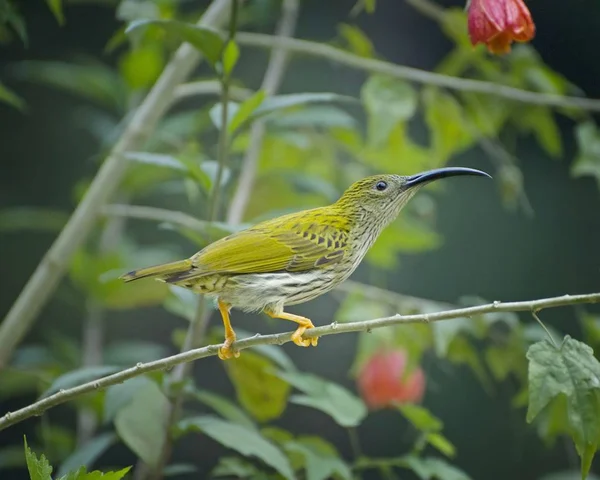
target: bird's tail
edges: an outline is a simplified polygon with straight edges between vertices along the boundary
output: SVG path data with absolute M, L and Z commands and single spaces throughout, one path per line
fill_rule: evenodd
M 183 260 L 167 263 L 140 269 L 134 270 L 120 276 L 119 278 L 127 282 L 144 278 L 153 277 L 161 280 L 165 280 L 172 275 L 185 272 L 191 269 L 193 265 L 190 259 Z

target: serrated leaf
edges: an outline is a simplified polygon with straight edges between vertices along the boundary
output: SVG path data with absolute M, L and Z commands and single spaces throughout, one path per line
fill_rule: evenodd
M 115 418 L 115 427 L 120 437 L 129 448 L 148 465 L 154 468 L 159 459 L 167 429 L 168 400 L 155 383 L 149 383 L 142 388 L 138 390 L 130 402 L 124 407 L 119 410 Z
M 380 75 L 372 75 L 361 88 L 361 99 L 368 113 L 368 142 L 374 146 L 379 146 L 386 142 L 397 124 L 409 120 L 414 114 L 417 108 L 418 98 L 415 90 L 410 83 L 398 79 Z
M 565 406 L 569 429 L 581 459 L 582 479 L 588 474 L 600 437 L 600 364 L 594 356 L 592 349 L 583 343 L 566 336 L 558 349 L 547 341 L 541 341 L 530 346 L 527 353 L 529 364 L 529 403 L 526 421 L 531 422 L 539 413 L 563 394 L 567 399 Z
M 183 420 L 179 424 L 179 429 L 184 432 L 193 431 L 199 431 L 228 448 L 232 449 L 245 456 L 256 457 L 273 468 L 287 479 L 293 479 L 294 475 L 286 457 L 278 448 L 255 431 L 244 426 L 223 420 L 208 416 L 199 416 Z
M 87 472 L 86 467 L 82 466 L 77 471 L 71 472 L 64 476 L 59 478 L 58 480 L 121 480 L 129 471 L 132 467 L 127 467 L 117 471 L 106 472 L 106 473 L 99 471 Z
M 26 461 L 29 474 L 31 480 L 51 480 L 52 467 L 49 463 L 47 459 L 43 454 L 38 458 L 34 452 L 28 446 L 26 438 L 24 438 L 24 444 Z
M 117 442 L 117 436 L 111 432 L 107 432 L 98 435 L 79 447 L 64 460 L 58 470 L 57 475 L 60 477 L 81 466 L 89 469 L 100 456 L 110 447 Z
M 251 418 L 241 409 L 227 398 L 209 391 L 201 390 L 192 392 L 192 396 L 197 400 L 209 407 L 225 419 L 244 426 L 251 429 L 256 429 L 256 426 Z
M 224 46 L 224 42 L 219 33 L 210 28 L 180 21 L 170 20 L 138 20 L 129 24 L 126 30 L 127 33 L 144 26 L 155 25 L 165 30 L 170 33 L 175 34 L 184 41 L 189 43 L 202 53 L 208 62 L 214 67 L 220 59 Z
M 61 390 L 71 388 L 106 376 L 119 371 L 122 367 L 103 365 L 101 366 L 85 367 L 73 370 L 62 375 L 55 379 L 51 385 L 39 398 L 43 398 L 51 395 Z
M 69 217 L 67 213 L 62 211 L 48 208 L 26 207 L 14 207 L 0 210 L 0 232 L 7 232 L 31 231 L 50 232 L 58 232 L 62 229 Z
M 10 105 L 16 108 L 21 111 L 24 111 L 26 107 L 25 101 L 11 90 L 7 87 L 0 81 L 0 101 Z
M 223 52 L 222 65 L 223 75 L 226 79 L 230 76 L 238 60 L 240 54 L 239 49 L 237 45 L 233 40 L 229 40 L 226 45 Z
M 303 395 L 295 395 L 291 397 L 290 401 L 295 404 L 307 406 L 320 410 L 328 414 L 340 425 L 344 427 L 353 427 L 359 425 L 367 414 L 367 409 L 363 401 L 341 386 L 311 374 L 296 372 L 287 372 L 279 371 L 277 375 L 305 394 Z
M 248 352 L 244 356 L 225 364 L 227 373 L 235 388 L 239 403 L 258 421 L 265 422 L 280 417 L 285 409 L 290 389 L 290 385 L 273 373 L 275 365 L 268 359 L 253 352 Z

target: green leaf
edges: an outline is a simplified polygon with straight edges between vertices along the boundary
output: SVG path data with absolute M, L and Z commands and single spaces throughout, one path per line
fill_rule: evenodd
M 156 463 L 159 459 L 167 429 L 168 401 L 157 385 L 153 383 L 149 383 L 139 390 L 128 404 L 119 410 L 115 418 L 115 425 L 117 432 L 126 445 L 147 464 L 152 468 L 156 467 Z
M 224 477 L 240 479 L 249 478 L 256 480 L 269 480 L 270 476 L 263 472 L 259 472 L 258 470 L 251 462 L 239 457 L 221 457 L 217 465 L 211 473 L 213 478 Z
M 38 458 L 34 452 L 29 447 L 27 443 L 26 437 L 24 437 L 25 454 L 28 471 L 29 472 L 30 480 L 51 480 L 52 467 L 49 463 L 47 459 L 43 454 Z
M 158 26 L 168 32 L 176 35 L 184 41 L 189 43 L 202 53 L 208 62 L 214 67 L 221 58 L 224 46 L 224 42 L 219 33 L 210 28 L 173 20 L 138 20 L 129 24 L 125 33 L 131 33 L 132 31 L 141 27 L 152 25 Z
M 119 69 L 124 80 L 133 89 L 144 89 L 152 86 L 159 76 L 162 71 L 164 63 L 163 52 L 162 47 L 155 45 L 143 46 L 125 52 L 119 59 Z
M 438 432 L 442 430 L 443 424 L 441 420 L 436 417 L 426 408 L 415 404 L 405 404 L 396 406 L 398 409 L 407 420 L 417 429 L 424 432 Z
M 367 58 L 373 58 L 375 55 L 373 44 L 366 34 L 361 29 L 354 25 L 346 24 L 343 23 L 338 25 L 338 32 L 347 45 L 348 50 L 359 56 Z
M 67 222 L 69 215 L 65 212 L 58 210 L 46 208 L 28 207 L 15 207 L 6 209 L 0 210 L 0 232 L 17 232 L 21 231 L 48 232 L 59 232 Z
M 468 128 L 469 124 L 462 107 L 453 95 L 434 88 L 426 88 L 423 93 L 423 98 L 425 105 L 425 119 L 429 128 L 433 152 L 436 156 L 438 162 L 445 163 L 451 156 L 460 152 L 470 146 L 473 142 L 472 132 Z
M 456 450 L 453 444 L 445 437 L 441 434 L 437 433 L 430 433 L 426 435 L 426 440 L 429 444 L 435 448 L 443 454 L 449 457 L 454 457 L 456 453 Z
M 285 444 L 286 451 L 298 454 L 304 458 L 304 469 L 306 473 L 306 480 L 324 480 L 334 478 L 338 478 L 350 480 L 353 478 L 349 466 L 342 460 L 334 447 L 329 443 L 319 437 L 301 437 L 296 441 L 291 441 Z
M 65 19 L 63 9 L 62 0 L 45 0 L 51 10 L 59 25 L 63 26 L 65 23 Z
M 286 457 L 278 448 L 255 431 L 244 426 L 208 416 L 199 416 L 183 420 L 179 423 L 179 427 L 183 432 L 192 431 L 199 431 L 203 433 L 224 446 L 232 449 L 245 456 L 257 457 L 265 463 L 273 468 L 279 473 L 288 479 L 294 478 L 294 474 Z
M 357 123 L 355 119 L 345 111 L 337 107 L 330 105 L 315 105 L 311 106 L 307 106 L 300 110 L 284 111 L 272 113 L 267 120 L 268 127 L 279 130 L 284 129 L 319 128 L 333 128 L 352 129 L 356 128 Z
M 235 113 L 231 115 L 231 119 L 228 126 L 228 132 L 233 135 L 251 116 L 263 102 L 267 93 L 261 89 L 259 91 L 239 105 L 239 107 Z
M 452 465 L 441 459 L 437 458 L 421 458 L 414 456 L 408 456 L 403 458 L 404 463 L 408 467 L 422 480 L 471 480 L 468 475 Z
M 235 388 L 239 403 L 257 420 L 263 422 L 279 418 L 285 409 L 290 389 L 289 384 L 274 374 L 274 364 L 267 358 L 252 352 L 247 352 L 243 356 L 225 364 L 227 373 Z
M 528 132 L 532 132 L 535 136 L 540 146 L 552 157 L 559 157 L 562 153 L 561 133 L 556 123 L 553 112 L 548 107 L 537 107 L 529 105 L 525 108 L 518 109 L 513 117 L 515 124 L 523 131 Z
M 10 105 L 16 108 L 21 111 L 24 111 L 26 107 L 25 101 L 20 97 L 9 89 L 0 81 L 0 101 Z
M 240 54 L 239 49 L 237 45 L 234 41 L 230 40 L 227 43 L 223 52 L 222 67 L 223 73 L 224 78 L 229 78 L 238 60 Z
M 116 372 L 122 368 L 115 366 L 101 365 L 103 366 L 84 367 L 70 371 L 56 378 L 51 385 L 39 398 L 43 398 L 51 395 L 61 390 L 71 388 L 91 381 L 96 380 Z
M 139 376 L 127 380 L 121 384 L 113 385 L 107 388 L 105 394 L 103 420 L 105 424 L 113 420 L 121 409 L 127 406 L 133 399 L 138 391 L 142 390 L 154 382 L 145 376 Z
M 415 90 L 410 83 L 386 76 L 376 75 L 370 77 L 361 89 L 361 98 L 368 113 L 368 138 L 371 145 L 377 146 L 385 143 L 398 123 L 407 121 L 413 116 L 417 108 L 418 98 Z
M 81 64 L 53 61 L 25 61 L 17 64 L 12 68 L 15 76 L 29 81 L 49 86 L 90 100 L 100 105 L 109 107 L 118 112 L 124 111 L 127 100 L 127 87 L 116 71 L 106 65 L 96 62 Z
M 144 363 L 160 359 L 169 355 L 167 348 L 161 344 L 148 341 L 138 340 L 125 340 L 111 343 L 106 347 L 103 356 L 104 362 L 113 365 L 130 366 L 140 362 Z
M 600 437 L 600 364 L 594 356 L 592 349 L 583 343 L 566 336 L 558 349 L 547 341 L 542 341 L 531 345 L 527 353 L 529 364 L 529 404 L 526 421 L 531 422 L 537 415 L 560 396 L 564 395 L 568 399 L 565 405 L 570 433 L 574 441 L 581 459 L 582 479 L 588 474 Z
M 195 473 L 199 470 L 196 465 L 190 464 L 173 464 L 166 466 L 163 470 L 163 476 L 168 477 L 181 475 Z
M 295 395 L 291 397 L 290 401 L 295 404 L 307 406 L 320 410 L 328 414 L 340 425 L 344 427 L 353 427 L 359 425 L 367 414 L 367 410 L 365 404 L 360 399 L 344 388 L 339 385 L 333 383 L 311 374 L 296 372 L 287 372 L 279 371 L 277 375 L 305 394 L 303 395 Z
M 209 407 L 225 419 L 244 426 L 251 429 L 256 429 L 256 426 L 251 418 L 241 409 L 227 398 L 209 391 L 202 390 L 192 392 L 192 396 L 197 400 Z
M 574 470 L 567 470 L 565 471 L 555 472 L 547 474 L 539 478 L 539 480 L 581 480 L 581 472 Z M 600 476 L 596 475 L 590 472 L 585 480 L 600 480 Z
M 58 470 L 57 474 L 58 478 L 65 475 L 69 472 L 81 466 L 89 469 L 99 457 L 110 447 L 117 442 L 117 436 L 111 432 L 106 432 L 98 435 L 79 447 L 64 460 Z
M 590 121 L 579 124 L 576 128 L 576 136 L 578 148 L 578 154 L 572 167 L 571 174 L 576 177 L 583 176 L 590 176 L 595 177 L 600 189 L 600 133 L 594 123 Z
M 129 471 L 132 467 L 127 467 L 122 469 L 118 471 L 113 471 L 104 473 L 100 471 L 94 471 L 88 473 L 86 467 L 82 466 L 76 471 L 71 472 L 64 476 L 59 478 L 58 480 L 121 480 Z

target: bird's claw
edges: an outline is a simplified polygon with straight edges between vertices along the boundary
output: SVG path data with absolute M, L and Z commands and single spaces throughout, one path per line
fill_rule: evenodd
M 239 351 L 234 351 L 232 348 L 232 343 L 234 342 L 230 342 L 226 341 L 223 346 L 224 347 L 219 348 L 218 353 L 218 357 L 222 360 L 227 360 L 233 358 L 237 358 L 241 355 Z
M 306 330 L 306 327 L 300 327 L 293 333 L 291 339 L 295 345 L 303 347 L 317 346 L 318 342 L 318 337 L 313 337 L 305 339 L 302 336 Z

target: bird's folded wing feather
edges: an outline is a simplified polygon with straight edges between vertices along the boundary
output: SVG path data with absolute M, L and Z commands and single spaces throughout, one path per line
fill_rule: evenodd
M 224 238 L 210 245 L 192 258 L 193 266 L 186 278 L 205 275 L 209 273 L 220 273 L 243 274 L 278 272 L 282 271 L 297 272 L 313 270 L 341 261 L 344 256 L 345 248 L 348 238 L 348 226 L 337 217 L 333 216 L 329 218 L 325 215 L 319 215 L 316 220 L 311 216 L 290 219 L 286 217 L 259 224 L 249 229 Z

